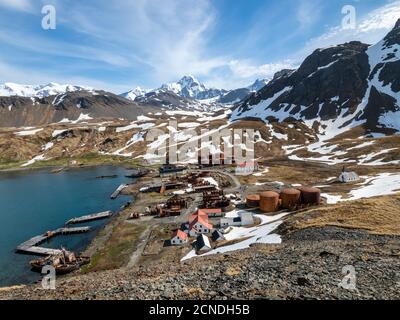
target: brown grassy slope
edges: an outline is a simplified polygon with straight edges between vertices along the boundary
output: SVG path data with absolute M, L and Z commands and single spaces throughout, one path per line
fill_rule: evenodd
M 313 227 L 320 227 L 331 226 L 350 229 L 362 229 L 372 234 L 381 235 L 400 235 L 400 194 L 397 195 L 373 198 L 341 203 L 311 210 L 297 214 L 289 218 L 285 224 L 285 229 L 291 231 Z

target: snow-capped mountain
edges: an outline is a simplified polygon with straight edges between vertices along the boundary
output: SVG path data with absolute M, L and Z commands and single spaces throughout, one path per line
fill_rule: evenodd
M 256 92 L 260 90 L 265 86 L 267 85 L 270 80 L 266 79 L 257 79 L 253 84 L 246 88 L 251 92 Z
M 149 102 L 151 100 L 161 101 L 161 104 L 170 105 L 171 103 L 171 96 L 174 96 L 173 100 L 177 102 L 177 106 L 181 107 L 184 104 L 191 100 L 200 103 L 213 103 L 225 105 L 230 105 L 239 102 L 248 96 L 252 92 L 257 91 L 266 85 L 269 80 L 265 79 L 258 79 L 251 85 L 247 87 L 229 90 L 214 88 L 209 88 L 194 77 L 189 75 L 184 77 L 176 82 L 164 84 L 160 87 L 156 89 L 147 91 L 140 88 L 134 89 L 126 93 L 120 95 L 133 101 Z M 168 97 L 168 101 L 164 101 L 164 97 Z M 184 100 L 178 98 L 180 97 Z
M 136 87 L 136 88 L 125 93 L 121 94 L 121 96 L 127 99 L 134 101 L 138 97 L 144 96 L 145 94 L 149 92 L 149 90 L 144 89 L 140 87 Z
M 165 84 L 161 86 L 160 90 L 164 90 L 173 92 L 180 96 L 186 98 L 190 98 L 198 100 L 203 100 L 210 99 L 222 96 L 227 93 L 227 90 L 221 89 L 212 88 L 208 88 L 202 83 L 194 77 L 190 75 L 185 76 L 177 82 Z
M 266 122 L 277 121 L 282 122 L 286 119 L 293 119 L 301 121 L 310 127 L 316 128 L 322 138 L 327 139 L 357 126 L 362 126 L 367 132 L 392 133 L 400 131 L 400 19 L 392 31 L 378 44 L 371 46 L 356 41 L 324 49 L 318 49 L 307 58 L 297 70 L 284 70 L 276 75 L 270 82 L 259 91 L 252 94 L 236 107 L 231 116 L 232 120 L 247 118 L 259 118 Z
M 36 86 L 32 85 L 24 85 L 13 83 L 7 83 L 0 85 L 0 96 L 8 96 L 6 97 L 15 96 L 35 98 L 41 98 L 50 96 L 54 95 L 63 94 L 68 92 L 85 91 L 91 92 L 95 91 L 92 88 L 65 84 L 50 83 L 45 85 L 40 85 Z

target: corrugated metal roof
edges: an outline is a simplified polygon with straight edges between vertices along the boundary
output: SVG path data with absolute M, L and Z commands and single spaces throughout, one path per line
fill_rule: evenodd
M 196 244 L 197 249 L 200 250 L 206 248 L 210 248 L 211 250 L 211 245 L 208 237 L 202 234 L 197 237 Z

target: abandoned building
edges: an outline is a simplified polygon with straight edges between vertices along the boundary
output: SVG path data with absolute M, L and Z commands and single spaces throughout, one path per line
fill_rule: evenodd
M 171 240 L 171 245 L 180 245 L 184 244 L 188 242 L 188 235 L 184 232 L 180 230 L 176 230 L 172 235 Z
M 339 177 L 339 181 L 343 183 L 348 183 L 355 182 L 360 180 L 360 177 L 356 174 L 358 173 L 352 172 L 342 171 L 342 172 Z
M 213 225 L 207 220 L 203 217 L 201 216 L 197 216 L 189 225 L 189 234 L 191 237 L 195 237 L 199 234 L 209 234 L 213 228 Z
M 225 208 L 229 207 L 229 206 L 231 202 L 226 196 L 225 198 L 224 192 L 221 190 L 214 190 L 207 192 L 203 192 L 203 200 L 200 206 L 200 208 L 205 209 L 211 209 L 215 208 L 223 210 Z
M 219 209 L 200 209 L 197 211 L 204 213 L 202 214 L 206 214 L 209 218 L 213 218 L 222 217 L 224 216 L 224 214 L 221 209 L 217 208 Z
M 207 251 L 212 249 L 210 248 L 212 248 L 208 237 L 203 234 L 199 235 L 198 235 L 195 243 L 195 247 L 197 251 Z
M 228 217 L 222 218 L 220 224 L 222 228 L 226 228 L 232 226 L 240 227 L 241 226 L 248 226 L 254 224 L 254 220 L 253 216 L 251 212 L 247 212 L 243 211 L 245 212 L 239 212 L 237 217 Z

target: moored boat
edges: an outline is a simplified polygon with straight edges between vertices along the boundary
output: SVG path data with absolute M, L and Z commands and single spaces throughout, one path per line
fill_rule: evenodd
M 42 272 L 43 267 L 48 266 L 53 266 L 55 269 L 57 275 L 61 275 L 69 273 L 79 269 L 82 266 L 90 263 L 90 257 L 78 256 L 78 257 L 72 252 L 66 251 L 64 248 L 60 254 L 46 257 L 30 261 L 31 270 L 35 272 Z

